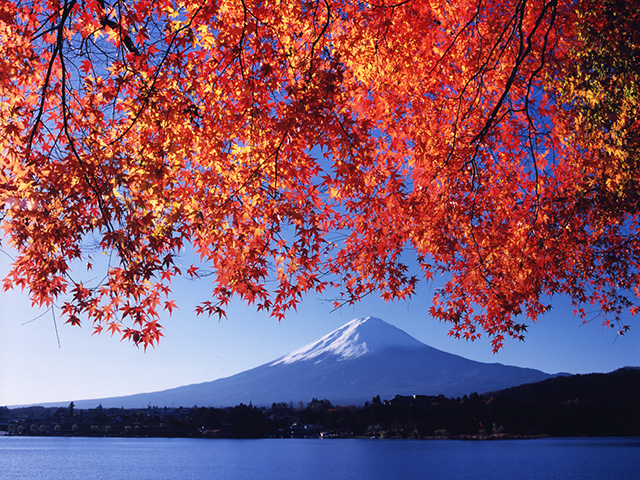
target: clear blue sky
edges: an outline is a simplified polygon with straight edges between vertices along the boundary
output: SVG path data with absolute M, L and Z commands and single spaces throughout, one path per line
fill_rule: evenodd
M 357 317 L 376 316 L 404 330 L 419 340 L 436 348 L 479 361 L 495 362 L 539 369 L 551 373 L 563 371 L 573 373 L 607 372 L 623 366 L 640 364 L 640 325 L 635 324 L 626 336 L 618 338 L 612 330 L 603 331 L 598 321 L 583 326 L 564 299 L 557 299 L 551 312 L 531 326 L 526 342 L 508 341 L 498 354 L 493 354 L 488 340 L 470 343 L 448 337 L 448 326 L 428 317 L 432 289 L 422 283 L 416 296 L 409 301 L 387 303 L 373 296 L 356 305 L 332 313 L 332 303 L 313 296 L 307 297 L 297 312 L 292 311 L 282 323 L 239 303 L 233 304 L 224 320 L 194 316 L 193 307 L 198 300 L 207 299 L 209 286 L 206 280 L 197 283 L 185 280 L 174 287 L 180 309 L 164 320 L 165 337 L 155 349 L 144 350 L 105 334 L 92 337 L 90 325 L 80 328 L 64 325 L 58 318 L 59 348 L 53 321 L 50 313 L 33 321 L 41 312 L 31 308 L 26 294 L 19 291 L 0 292 L 0 406 L 98 398 L 158 390 L 225 377 L 265 363 L 317 339 Z M 0 278 L 8 272 L 9 258 L 0 252 Z

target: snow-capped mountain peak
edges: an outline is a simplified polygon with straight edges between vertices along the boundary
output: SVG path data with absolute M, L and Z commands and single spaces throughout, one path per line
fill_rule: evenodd
M 338 360 L 353 359 L 364 355 L 376 353 L 392 348 L 416 348 L 425 347 L 425 345 L 401 330 L 376 317 L 367 317 L 355 319 L 318 340 L 300 348 L 276 360 L 270 365 L 287 364 L 311 360 L 318 362 L 328 357 L 333 357 Z
M 174 388 L 164 391 L 101 399 L 73 401 L 77 408 L 93 408 L 98 404 L 111 407 L 142 408 L 147 405 L 176 405 L 233 406 L 242 402 L 257 405 L 269 405 L 275 402 L 308 401 L 312 398 L 325 398 L 337 404 L 361 404 L 377 395 L 383 398 L 392 398 L 396 395 L 432 395 L 459 396 L 473 392 L 487 392 L 542 380 L 551 377 L 544 372 L 494 363 L 490 364 L 477 362 L 433 348 L 420 342 L 404 332 L 380 319 L 370 317 L 356 319 L 318 340 L 273 361 L 229 377 L 203 383 Z M 68 405 L 68 401 L 56 405 Z

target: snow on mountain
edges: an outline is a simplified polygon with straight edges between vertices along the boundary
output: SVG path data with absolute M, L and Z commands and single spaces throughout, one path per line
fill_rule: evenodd
M 104 407 L 142 408 L 150 404 L 160 406 L 231 406 L 239 404 L 270 405 L 275 402 L 307 402 L 315 398 L 325 398 L 336 404 L 362 404 L 377 395 L 387 400 L 397 395 L 442 395 L 454 397 L 475 392 L 481 393 L 544 380 L 552 376 L 541 371 L 517 367 L 477 362 L 433 348 L 419 341 L 397 328 L 377 318 L 367 317 L 354 320 L 314 342 L 266 364 L 229 377 L 203 383 L 184 386 L 162 391 L 103 399 L 74 401 L 77 408 L 92 408 L 100 404 Z
M 340 360 L 354 359 L 369 354 L 380 353 L 385 350 L 393 348 L 420 348 L 426 345 L 401 330 L 376 317 L 367 317 L 365 318 L 356 318 L 342 327 L 328 334 L 317 341 L 302 347 L 282 357 L 271 364 L 272 366 L 310 360 L 320 363 L 329 356 L 333 356 Z

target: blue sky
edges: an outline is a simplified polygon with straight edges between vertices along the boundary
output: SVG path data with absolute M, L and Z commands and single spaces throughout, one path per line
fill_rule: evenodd
M 539 369 L 551 373 L 563 371 L 573 373 L 607 372 L 626 365 L 640 365 L 640 327 L 636 324 L 626 336 L 620 338 L 611 330 L 603 330 L 598 320 L 586 325 L 572 315 L 572 309 L 563 298 L 555 299 L 553 309 L 530 328 L 525 342 L 508 341 L 499 353 L 493 354 L 487 339 L 471 343 L 448 337 L 448 326 L 429 317 L 430 296 L 434 289 L 421 283 L 415 296 L 407 302 L 386 302 L 372 296 L 358 304 L 333 312 L 331 301 L 309 295 L 297 311 L 292 311 L 282 323 L 238 302 L 233 304 L 223 320 L 194 316 L 193 307 L 199 300 L 207 299 L 209 284 L 205 281 L 194 282 L 185 280 L 174 285 L 179 309 L 163 321 L 165 337 L 155 349 L 143 350 L 109 335 L 91 336 L 92 330 L 89 325 L 80 328 L 67 325 L 57 319 L 60 349 L 51 313 L 36 319 L 41 312 L 31 308 L 27 295 L 18 291 L 0 292 L 0 405 L 14 405 L 97 398 L 158 390 L 225 377 L 265 363 L 313 341 L 357 317 L 376 316 L 404 330 L 419 340 L 436 348 L 479 361 L 495 362 Z M 9 259 L 0 253 L 0 278 L 8 272 Z

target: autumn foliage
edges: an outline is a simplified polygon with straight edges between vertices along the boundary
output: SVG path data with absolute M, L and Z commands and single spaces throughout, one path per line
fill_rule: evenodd
M 161 337 L 160 314 L 176 307 L 170 288 L 174 276 L 203 277 L 212 282 L 212 297 L 196 308 L 198 313 L 221 315 L 234 295 L 280 318 L 308 293 L 338 289 L 341 302 L 352 302 L 374 291 L 389 299 L 411 296 L 419 277 L 443 276 L 443 287 L 434 292 L 431 315 L 451 323 L 453 335 L 474 339 L 485 331 L 498 349 L 506 336 L 522 337 L 528 323 L 549 309 L 553 296 L 568 295 L 586 320 L 595 308 L 605 323 L 626 330 L 626 320 L 638 310 L 640 246 L 639 123 L 640 10 L 634 0 L 430 0 L 412 1 L 284 0 L 118 1 L 90 0 L 0 1 L 0 205 L 5 244 L 16 256 L 3 288 L 26 287 L 36 306 L 57 306 L 72 325 L 84 320 L 147 346 Z M 86 273 L 105 253 L 109 265 L 91 281 Z M 408 255 L 415 255 L 422 273 L 407 269 Z

